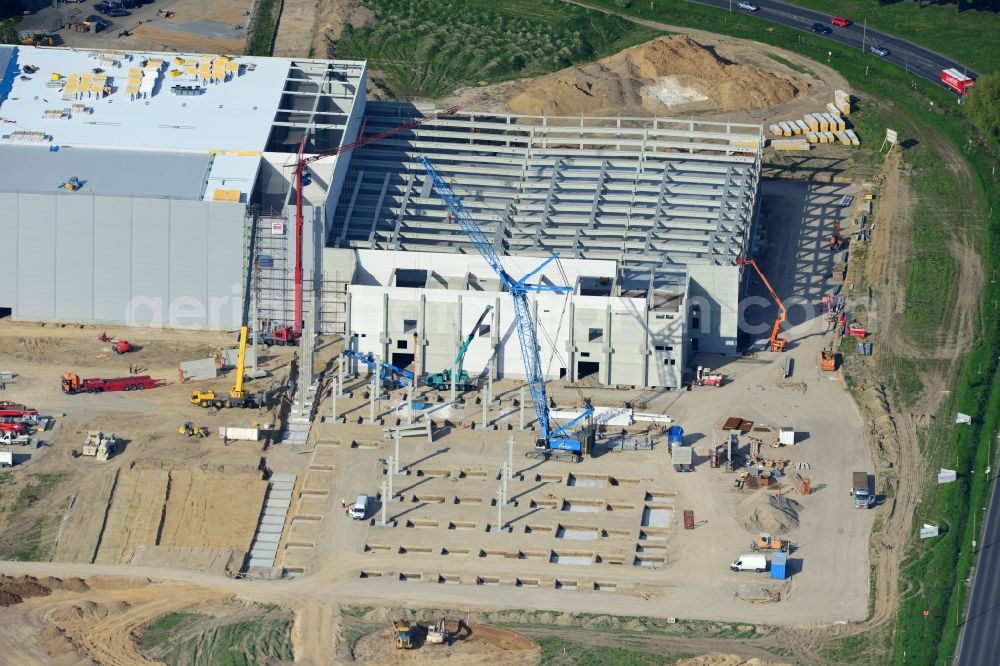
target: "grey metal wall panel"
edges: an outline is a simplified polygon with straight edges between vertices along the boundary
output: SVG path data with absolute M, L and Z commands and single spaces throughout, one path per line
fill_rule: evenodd
M 133 258 L 131 275 L 132 287 L 132 297 L 129 316 L 129 324 L 166 326 L 169 303 L 170 241 L 170 200 L 132 200 L 132 253 Z
M 185 327 L 196 326 L 206 318 L 208 306 L 207 264 L 209 249 L 206 245 L 207 231 L 207 206 L 200 202 L 173 201 L 170 210 L 169 263 L 169 289 L 168 326 Z
M 209 296 L 208 324 L 211 328 L 226 329 L 235 329 L 241 324 L 242 312 L 245 208 L 239 205 L 214 202 L 207 204 L 206 253 L 206 280 Z
M 55 247 L 56 225 L 55 197 L 36 194 L 22 194 L 18 208 L 18 236 L 19 274 L 16 315 L 26 318 L 53 318 L 55 314 Z
M 93 320 L 111 322 L 124 320 L 133 294 L 132 273 L 134 260 L 133 251 L 132 199 L 98 196 L 93 199 L 94 224 L 93 249 L 94 278 L 93 283 Z
M 3 252 L 0 258 L 0 308 L 14 308 L 17 300 L 18 272 L 18 215 L 19 199 L 15 193 L 0 193 L 0 221 L 0 236 L 3 240 Z
M 92 197 L 54 196 L 56 213 L 55 222 L 55 308 L 60 318 L 82 321 L 91 320 L 93 315 L 94 272 L 93 251 L 93 224 L 94 214 Z

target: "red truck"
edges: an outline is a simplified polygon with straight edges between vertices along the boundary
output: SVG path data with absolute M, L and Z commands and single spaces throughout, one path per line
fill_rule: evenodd
M 148 375 L 123 377 L 106 379 L 100 378 L 91 378 L 81 379 L 76 373 L 66 372 L 62 379 L 62 390 L 68 394 L 142 390 L 166 385 L 166 381 L 161 379 L 154 379 Z
M 963 96 L 967 94 L 969 89 L 974 85 L 974 79 L 964 74 L 953 68 L 940 71 L 940 79 L 943 84 L 958 94 Z
M 20 419 L 28 417 L 37 417 L 38 413 L 36 409 L 26 407 L 25 405 L 9 402 L 2 401 L 0 404 L 0 419 Z

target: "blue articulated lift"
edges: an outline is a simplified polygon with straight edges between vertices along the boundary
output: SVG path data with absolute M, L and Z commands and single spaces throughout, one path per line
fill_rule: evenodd
M 457 221 L 472 243 L 498 276 L 503 286 L 511 296 L 522 357 L 539 431 L 534 452 L 528 453 L 529 457 L 578 463 L 589 450 L 589 443 L 593 437 L 593 427 L 586 428 L 583 437 L 578 439 L 570 435 L 570 429 L 591 417 L 594 411 L 589 402 L 583 412 L 561 427 L 552 428 L 536 329 L 530 311 L 527 294 L 531 292 L 543 292 L 568 293 L 572 288 L 565 286 L 536 284 L 527 282 L 558 257 L 555 253 L 517 281 L 506 272 L 496 250 L 458 197 L 425 156 L 417 159 L 429 175 L 434 190 L 443 200 L 452 217 Z
M 347 349 L 343 351 L 344 356 L 353 357 L 368 367 L 374 372 L 378 372 L 383 385 L 391 389 L 404 388 L 410 385 L 414 377 L 413 373 L 388 363 L 378 361 L 373 354 L 363 354 L 354 350 Z

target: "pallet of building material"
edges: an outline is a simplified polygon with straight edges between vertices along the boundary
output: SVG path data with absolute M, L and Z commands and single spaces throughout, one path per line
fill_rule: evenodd
M 844 131 L 838 131 L 834 133 L 837 138 L 843 145 L 850 146 L 852 145 L 850 138 Z
M 851 139 L 852 145 L 856 146 L 860 145 L 860 140 L 856 133 L 851 129 L 845 129 L 845 134 Z
M 835 104 L 844 116 L 850 115 L 851 109 L 851 98 L 850 94 L 842 90 L 835 90 Z
M 805 135 L 808 142 L 813 144 L 818 143 L 819 139 L 818 134 L 814 132 L 809 132 Z
M 831 131 L 844 131 L 846 128 L 846 122 L 840 117 L 832 114 L 828 114 L 829 118 L 831 122 Z
M 728 417 L 722 426 L 722 430 L 727 431 L 738 429 L 740 429 L 743 423 L 743 419 L 739 417 Z
M 835 104 L 831 103 L 826 103 L 826 110 L 828 114 L 836 118 L 839 118 L 841 114 L 839 108 Z
M 802 120 L 796 120 L 794 121 L 789 121 L 795 123 L 799 130 L 798 134 L 805 134 L 809 132 L 809 126 Z
M 805 114 L 803 119 L 809 128 L 812 132 L 816 132 L 820 131 L 819 119 L 817 118 L 815 114 Z
M 770 125 L 769 129 L 771 133 L 777 136 L 781 136 L 782 135 L 782 131 L 780 127 L 776 124 L 771 124 L 773 125 Z
M 792 136 L 793 133 L 791 128 L 786 121 L 781 121 L 777 124 L 781 130 L 781 136 L 788 137 Z
M 836 135 L 835 135 L 833 130 L 826 132 L 825 135 L 827 139 L 827 143 L 835 143 L 836 141 Z
M 829 130 L 829 122 L 825 119 L 824 114 L 817 113 L 812 115 L 816 119 L 818 132 L 825 132 Z
M 777 151 L 807 151 L 811 149 L 812 145 L 806 139 L 779 139 L 771 142 L 773 148 Z

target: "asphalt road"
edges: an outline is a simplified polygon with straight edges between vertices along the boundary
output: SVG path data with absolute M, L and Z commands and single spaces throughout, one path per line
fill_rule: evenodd
M 966 620 L 961 633 L 955 663 L 959 666 L 977 666 L 996 663 L 997 633 L 1000 622 L 1000 485 L 995 480 L 985 520 L 985 527 L 974 576 L 973 588 Z
M 936 83 L 940 83 L 940 70 L 953 67 L 977 79 L 978 74 L 957 62 L 913 43 L 870 28 L 866 30 L 863 25 L 853 23 L 846 27 L 839 27 L 831 24 L 830 19 L 832 15 L 774 0 L 752 0 L 760 8 L 753 12 L 738 8 L 737 0 L 709 0 L 689 0 L 696 3 L 739 12 L 810 33 L 814 23 L 820 23 L 831 28 L 832 32 L 826 35 L 817 35 L 867 52 L 873 58 L 880 58 L 870 52 L 871 45 L 876 44 L 889 49 L 890 54 L 882 59 L 893 63 L 913 74 Z

